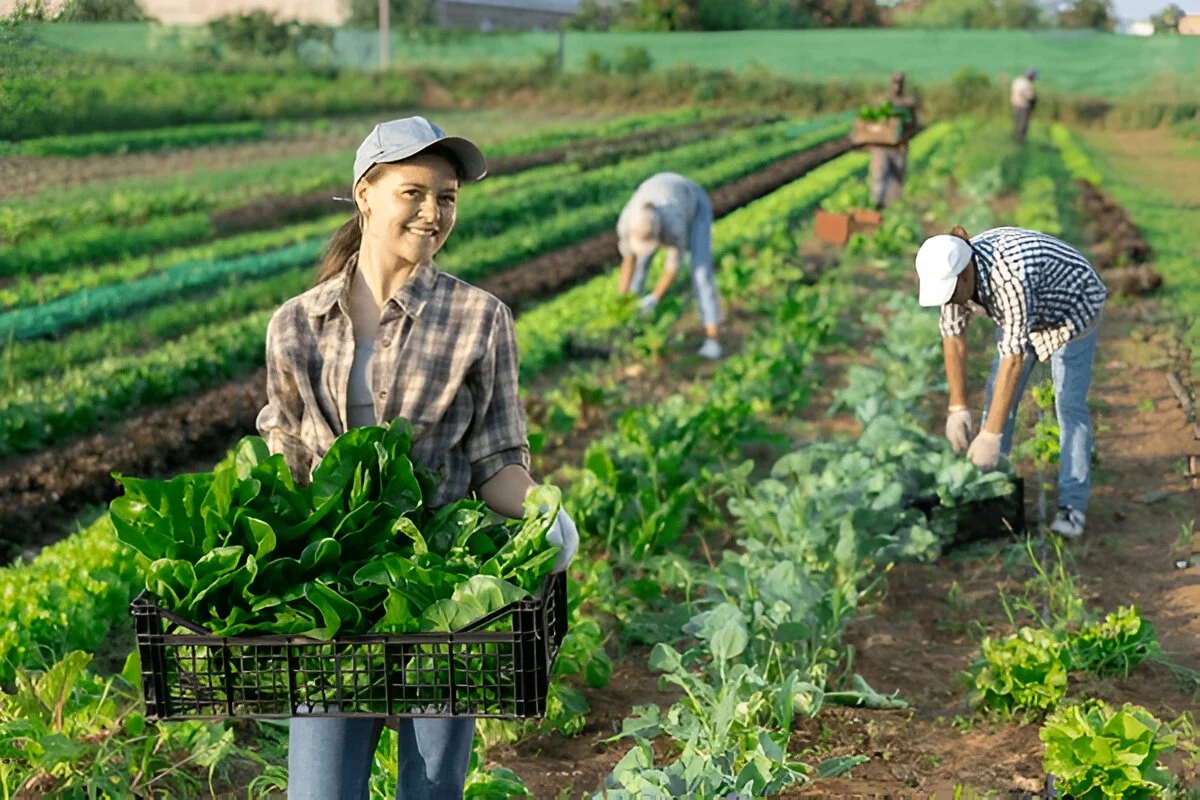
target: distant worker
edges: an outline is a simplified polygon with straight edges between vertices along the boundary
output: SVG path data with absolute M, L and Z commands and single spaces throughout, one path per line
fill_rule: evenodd
M 881 209 L 896 201 L 901 195 L 906 175 L 907 157 L 907 141 L 895 146 L 873 146 L 869 147 L 870 159 L 871 200 L 875 209 Z M 898 72 L 892 75 L 890 92 L 887 99 L 897 111 L 907 109 L 910 117 L 905 126 L 909 131 L 915 130 L 916 122 L 916 98 L 905 94 L 905 86 L 906 76 L 904 72 Z
M 670 289 L 677 274 L 681 251 L 688 251 L 694 292 L 706 338 L 698 354 L 705 358 L 719 359 L 723 351 L 718 340 L 719 308 L 711 241 L 713 214 L 711 203 L 703 187 L 679 174 L 665 172 L 654 175 L 640 184 L 620 215 L 617 228 L 622 263 L 619 281 L 619 293 L 640 293 L 644 290 L 649 262 L 660 246 L 666 250 L 665 270 L 652 292 L 641 299 L 640 306 L 642 315 L 650 315 Z
M 1015 141 L 1021 145 L 1025 142 L 1031 115 L 1037 101 L 1037 94 L 1034 84 L 1038 74 L 1037 70 L 1030 68 L 1025 74 L 1014 79 L 1011 86 L 1011 102 L 1013 117 L 1013 136 Z
M 1087 400 L 1095 350 L 1108 290 L 1092 264 L 1074 248 L 1050 235 L 1011 226 L 988 230 L 972 238 L 959 226 L 948 235 L 934 236 L 923 243 L 916 256 L 920 306 L 941 307 L 940 325 L 949 395 L 946 436 L 956 452 L 966 451 L 967 458 L 982 471 L 995 470 L 1002 455 L 1011 451 L 1018 404 L 1037 362 L 1050 361 L 1060 439 L 1060 464 L 1058 480 L 1058 511 L 1050 529 L 1068 538 L 1083 534 L 1091 483 L 1092 428 Z M 967 405 L 967 347 L 965 335 L 972 313 L 971 303 L 998 325 L 996 353 L 985 396 L 981 428 L 972 440 L 972 417 Z

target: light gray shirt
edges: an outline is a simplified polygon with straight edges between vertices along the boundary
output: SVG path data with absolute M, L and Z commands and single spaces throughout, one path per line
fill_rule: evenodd
M 639 185 L 621 213 L 617 226 L 620 253 L 623 257 L 629 254 L 629 241 L 631 222 L 635 214 L 647 203 L 653 204 L 657 210 L 661 223 L 659 242 L 661 246 L 673 247 L 683 251 L 689 251 L 692 224 L 707 198 L 707 192 L 698 184 L 680 174 L 665 172 L 652 176 Z

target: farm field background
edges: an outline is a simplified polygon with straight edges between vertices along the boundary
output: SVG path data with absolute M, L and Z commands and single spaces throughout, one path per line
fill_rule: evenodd
M 418 112 L 484 145 L 494 176 L 462 193 L 459 225 L 438 265 L 495 293 L 514 309 L 536 473 L 559 484 L 584 541 L 570 572 L 571 620 L 544 721 L 480 723 L 471 797 L 615 797 L 821 796 L 825 793 L 1041 792 L 1050 772 L 1072 766 L 1045 746 L 1083 698 L 1140 706 L 1171 727 L 1152 735 L 1179 790 L 1200 790 L 1195 731 L 1183 714 L 1200 708 L 1200 505 L 1190 427 L 1167 375 L 1191 388 L 1200 377 L 1199 147 L 1180 130 L 1106 132 L 1035 121 L 1027 147 L 1011 144 L 1006 119 L 964 113 L 931 120 L 911 146 L 906 193 L 877 231 L 837 249 L 816 240 L 813 213 L 864 204 L 867 158 L 847 141 L 854 111 L 799 113 L 714 107 L 444 110 L 402 104 L 389 111 L 259 123 L 211 123 L 6 141 L 0 162 L 0 545 L 11 564 L 0 572 L 0 798 L 51 795 L 102 785 L 115 796 L 279 796 L 286 787 L 286 730 L 276 723 L 147 722 L 139 692 L 128 603 L 144 585 L 144 564 L 117 540 L 104 506 L 119 493 L 112 472 L 161 478 L 210 470 L 252 426 L 264 398 L 263 335 L 271 310 L 312 284 L 322 243 L 348 216 L 338 203 L 362 129 L 381 117 Z M 954 515 L 1012 485 L 964 466 L 940 437 L 945 400 L 936 314 L 916 307 L 911 257 L 923 237 L 961 223 L 972 232 L 1007 223 L 1040 228 L 1096 254 L 1111 245 L 1086 192 L 1108 192 L 1145 236 L 1165 284 L 1154 293 L 1111 302 L 1093 380 L 1099 466 L 1087 538 L 1059 549 L 1038 530 L 1055 472 L 1035 398 L 1023 402 L 1023 448 L 1013 464 L 1025 481 L 1028 537 L 992 530 L 983 542 L 964 542 Z M 1055 88 L 1118 96 L 1168 73 L 1200 77 L 1198 42 L 1026 34 L 882 32 L 770 34 L 568 37 L 568 67 L 591 47 L 647 46 L 659 67 L 676 61 L 748 68 L 753 60 L 817 80 L 877 77 L 903 61 L 912 80 L 937 80 L 968 64 L 998 75 L 1037 63 Z M 727 320 L 728 356 L 716 364 L 697 359 L 698 319 L 684 289 L 646 321 L 616 292 L 614 219 L 640 179 L 666 168 L 686 173 L 708 188 L 717 214 L 713 238 Z M 470 44 L 493 58 L 526 57 L 556 40 L 523 34 Z M 387 733 L 376 756 L 371 796 L 393 792 L 395 740 Z M 401 57 L 462 64 L 475 50 L 396 45 Z M 972 327 L 974 407 L 981 407 L 988 334 Z M 128 29 L 110 29 L 128 56 L 154 56 Z M 82 47 L 83 34 L 59 24 L 44 30 L 60 46 Z M 932 495 L 950 512 L 928 514 L 913 506 Z M 1083 643 L 1107 653 L 1112 662 L 1087 662 Z M 1087 54 L 1120 52 L 1084 70 Z M 1021 658 L 1032 680 L 1004 670 Z
M 1046 87 L 1115 98 L 1161 88 L 1161 80 L 1172 76 L 1183 87 L 1200 82 L 1200 40 L 1193 37 L 1136 37 L 1072 31 L 815 30 L 811 31 L 681 32 L 667 34 L 567 32 L 564 37 L 565 68 L 582 70 L 590 50 L 614 59 L 627 47 L 645 47 L 657 70 L 684 63 L 743 70 L 757 66 L 782 75 L 820 80 L 874 80 L 903 63 L 910 78 L 917 81 L 943 81 L 965 66 L 992 76 L 1014 76 L 1035 65 L 1041 70 Z M 558 34 L 532 32 L 469 36 L 447 43 L 433 43 L 394 32 L 391 51 L 397 64 L 457 67 L 474 62 L 530 64 L 559 49 Z M 105 52 L 137 58 L 177 58 L 187 33 L 165 32 L 148 25 L 124 23 L 93 25 L 57 23 L 40 26 L 38 36 L 46 43 L 78 52 Z M 331 60 L 342 67 L 370 68 L 379 62 L 378 32 L 341 29 L 335 33 Z

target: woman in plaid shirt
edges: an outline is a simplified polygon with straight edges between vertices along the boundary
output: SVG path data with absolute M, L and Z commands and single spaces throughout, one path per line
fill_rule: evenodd
M 519 519 L 527 494 L 537 486 L 530 474 L 526 427 L 518 392 L 518 357 L 511 311 L 495 297 L 439 271 L 432 261 L 455 225 L 459 184 L 484 178 L 487 164 L 479 149 L 467 139 L 452 137 L 422 117 L 412 117 L 379 124 L 360 146 L 355 160 L 352 198 L 357 212 L 330 240 L 316 287 L 285 303 L 273 316 L 267 332 L 268 400 L 256 423 L 272 452 L 282 453 L 297 480 L 306 480 L 336 437 L 349 429 L 405 417 L 413 426 L 412 459 L 440 473 L 442 482 L 429 504 L 442 507 L 474 491 L 496 513 Z M 383 720 L 295 717 L 290 724 L 288 798 L 320 800 L 367 800 L 372 758 L 383 726 Z M 472 748 L 475 721 L 468 719 L 399 719 L 398 799 L 425 800 L 461 798 Z M 555 570 L 564 570 L 578 547 L 578 533 L 564 511 L 547 537 L 562 549 Z
M 1097 271 L 1079 251 L 1050 235 L 1014 227 L 993 228 L 970 239 L 960 226 L 949 235 L 933 236 L 922 245 L 916 257 L 921 306 L 941 306 L 941 329 L 950 400 L 946 434 L 956 451 L 966 450 L 968 458 L 982 470 L 995 469 L 1002 454 L 1010 453 L 1018 404 L 1037 363 L 1050 360 L 1060 434 L 1059 510 L 1050 528 L 1069 538 L 1082 535 L 1090 490 L 1092 429 L 1087 401 L 1092 365 L 1107 290 Z M 987 390 L 981 430 L 972 442 L 972 417 L 966 405 L 966 330 L 975 306 L 997 324 L 997 352 Z

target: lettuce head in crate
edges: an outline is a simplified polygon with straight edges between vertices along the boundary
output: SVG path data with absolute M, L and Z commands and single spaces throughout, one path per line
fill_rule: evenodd
M 164 481 L 115 476 L 125 492 L 111 503 L 110 514 L 119 539 L 145 558 L 146 589 L 162 607 L 220 636 L 282 634 L 327 639 L 340 635 L 453 630 L 540 589 L 554 565 L 558 549 L 545 539 L 561 507 L 558 489 L 543 485 L 528 496 L 525 519 L 495 522 L 481 500 L 465 499 L 435 510 L 424 503 L 439 479 L 432 472 L 409 461 L 413 430 L 405 419 L 385 425 L 352 429 L 336 439 L 313 472 L 310 485 L 295 483 L 282 455 L 271 455 L 261 437 L 247 437 L 210 473 L 186 474 Z

